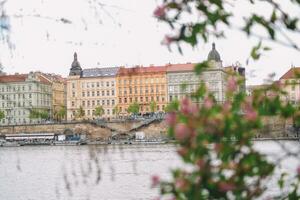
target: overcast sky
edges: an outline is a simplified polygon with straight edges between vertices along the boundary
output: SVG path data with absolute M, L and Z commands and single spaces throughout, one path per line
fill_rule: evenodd
M 236 30 L 227 31 L 227 39 L 211 39 L 209 44 L 201 43 L 193 49 L 187 45 L 183 47 L 184 54 L 180 55 L 175 48 L 170 52 L 166 47 L 161 45 L 164 35 L 170 33 L 169 27 L 153 17 L 153 11 L 160 2 L 153 0 L 97 0 L 107 5 L 103 7 L 90 7 L 87 0 L 8 0 L 5 7 L 8 15 L 12 16 L 10 20 L 11 26 L 10 38 L 14 47 L 11 51 L 4 42 L 0 44 L 0 60 L 7 73 L 26 73 L 37 70 L 60 74 L 67 77 L 73 58 L 73 53 L 77 51 L 79 61 L 83 68 L 142 65 L 146 66 L 150 64 L 159 65 L 169 63 L 200 62 L 207 58 L 212 42 L 216 42 L 216 47 L 220 54 L 223 61 L 223 67 L 239 61 L 246 68 L 248 85 L 262 83 L 269 73 L 275 72 L 278 78 L 293 65 L 300 67 L 300 55 L 298 51 L 275 44 L 266 42 L 265 44 L 273 49 L 262 57 L 260 61 L 246 64 L 252 46 L 258 42 L 258 38 L 248 38 L 242 33 Z M 250 7 L 242 0 L 236 6 L 231 8 L 237 17 L 233 19 L 233 22 L 240 25 L 242 16 L 254 10 L 265 14 L 268 9 L 263 4 L 256 7 Z M 286 6 L 290 11 L 299 15 L 299 7 Z M 65 24 L 55 20 L 63 18 L 70 20 L 71 24 Z M 300 35 L 291 35 L 295 42 L 300 43 Z

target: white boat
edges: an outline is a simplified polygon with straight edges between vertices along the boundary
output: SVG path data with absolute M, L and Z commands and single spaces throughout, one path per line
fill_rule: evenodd
M 0 142 L 0 146 L 3 147 L 16 147 L 21 146 L 19 143 L 15 142 L 2 142 L 1 144 Z
M 156 139 L 154 140 L 135 140 L 129 141 L 129 144 L 164 144 L 168 142 L 166 140 Z

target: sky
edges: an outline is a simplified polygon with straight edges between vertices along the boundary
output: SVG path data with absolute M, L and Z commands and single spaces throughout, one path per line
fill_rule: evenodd
M 250 61 L 247 66 L 246 61 L 249 56 L 251 49 L 260 39 L 253 37 L 249 38 L 237 30 L 227 30 L 225 39 L 211 38 L 207 44 L 201 41 L 195 48 L 183 44 L 183 55 L 179 54 L 175 47 L 170 50 L 161 43 L 165 35 L 171 32 L 169 27 L 153 17 L 153 11 L 161 2 L 154 0 L 71 0 L 8 0 L 5 6 L 5 11 L 10 17 L 11 30 L 9 36 L 13 48 L 9 48 L 6 42 L 0 42 L 0 61 L 4 67 L 4 71 L 10 74 L 17 73 L 26 73 L 39 70 L 43 72 L 60 74 L 67 78 L 73 58 L 73 53 L 77 52 L 79 61 L 82 68 L 125 66 L 131 66 L 140 65 L 147 66 L 151 64 L 162 65 L 169 63 L 201 62 L 206 59 L 211 47 L 211 43 L 214 42 L 223 62 L 223 67 L 239 62 L 246 69 L 247 85 L 261 84 L 268 75 L 275 71 L 277 79 L 293 66 L 300 66 L 300 52 L 284 46 L 266 41 L 264 45 L 271 47 L 272 51 L 266 52 L 258 62 Z M 231 21 L 240 26 L 242 17 L 254 11 L 266 14 L 272 10 L 263 4 L 251 8 L 245 1 L 239 1 L 231 7 L 236 17 Z M 292 13 L 300 14 L 299 7 L 287 5 L 288 0 L 283 0 L 285 8 Z M 292 39 L 299 44 L 300 35 L 291 35 Z M 68 19 L 72 23 L 60 23 L 61 18 Z

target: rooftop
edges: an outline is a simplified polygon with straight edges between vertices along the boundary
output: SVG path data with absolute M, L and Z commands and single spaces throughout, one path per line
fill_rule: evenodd
M 107 77 L 116 76 L 118 72 L 119 68 L 120 67 L 110 67 L 106 68 L 96 68 L 84 69 L 82 72 L 82 77 Z
M 166 67 L 164 66 L 153 66 L 145 67 L 137 66 L 129 68 L 121 67 L 118 72 L 118 75 L 132 75 L 139 74 L 144 73 L 142 74 L 153 73 L 165 73 L 166 71 Z
M 293 67 L 289 69 L 284 75 L 280 77 L 280 81 L 282 79 L 292 79 L 297 77 L 297 75 L 300 75 L 300 67 Z

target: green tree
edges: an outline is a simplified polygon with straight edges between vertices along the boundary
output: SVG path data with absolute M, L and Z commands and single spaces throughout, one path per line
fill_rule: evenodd
M 138 114 L 140 109 L 140 105 L 136 102 L 135 102 L 131 104 L 130 104 L 127 110 L 128 113 L 134 114 Z
M 117 104 L 113 109 L 113 114 L 118 116 L 120 112 L 119 106 Z
M 5 118 L 5 114 L 4 111 L 0 110 L 0 120 L 4 119 Z
M 30 113 L 29 118 L 32 119 L 49 119 L 49 111 L 44 109 L 34 109 L 30 110 Z
M 66 115 L 66 107 L 65 106 L 61 106 L 57 113 L 58 118 L 60 121 L 64 119 L 65 119 Z
M 152 113 L 157 111 L 157 103 L 155 101 L 151 101 L 150 104 L 150 110 Z
M 256 132 L 262 128 L 262 118 L 273 116 L 280 117 L 285 120 L 294 117 L 296 123 L 300 124 L 300 111 L 296 109 L 288 102 L 282 102 L 280 98 L 284 92 L 283 87 L 275 83 L 266 88 L 253 91 L 253 95 L 248 98 L 244 91 L 236 89 L 242 84 L 241 78 L 233 75 L 228 80 L 225 104 L 217 104 L 215 98 L 202 83 L 191 98 L 185 98 L 178 103 L 173 103 L 168 106 L 168 114 L 165 119 L 169 127 L 169 134 L 176 139 L 179 145 L 177 152 L 184 162 L 192 168 L 187 169 L 178 167 L 171 172 L 172 179 L 160 181 L 158 177 L 153 177 L 153 186 L 159 185 L 162 196 L 180 200 L 207 199 L 260 199 L 266 190 L 265 183 L 274 172 L 275 165 L 266 159 L 264 155 L 254 149 L 252 140 Z M 228 29 L 237 28 L 247 35 L 256 37 L 256 28 L 260 27 L 266 31 L 266 35 L 258 36 L 259 40 L 258 44 L 253 47 L 249 56 L 254 60 L 260 59 L 263 51 L 267 51 L 271 49 L 261 43 L 262 38 L 299 50 L 298 45 L 285 33 L 289 31 L 299 34 L 299 16 L 291 16 L 289 11 L 284 9 L 282 1 L 265 0 L 259 1 L 249 0 L 243 1 L 243 4 L 256 5 L 263 4 L 266 9 L 269 5 L 270 12 L 260 13 L 254 10 L 247 16 L 243 16 L 240 26 L 232 23 L 233 12 L 230 8 L 241 1 L 235 1 L 209 0 L 205 1 L 193 0 L 183 1 L 163 0 L 161 5 L 154 11 L 154 15 L 160 20 L 171 26 L 173 33 L 165 37 L 164 42 L 168 47 L 172 44 L 177 46 L 180 53 L 182 43 L 187 43 L 194 47 L 200 41 L 208 42 L 210 37 L 225 37 Z M 300 166 L 296 172 L 293 180 L 288 183 L 284 181 L 284 174 L 278 180 L 279 188 L 287 187 L 289 191 L 280 194 L 273 199 L 300 199 L 299 189 L 300 183 Z M 210 67 L 210 62 L 205 61 L 195 65 L 195 72 L 199 75 Z M 299 11 L 300 1 L 289 0 L 292 5 Z M 201 105 L 194 104 L 192 100 L 202 101 Z M 271 92 L 273 96 L 262 95 L 266 92 Z
M 74 117 L 81 119 L 85 116 L 85 112 L 82 106 L 81 106 L 77 109 L 76 114 L 76 116 Z
M 94 111 L 95 116 L 100 117 L 104 114 L 104 110 L 102 106 L 97 106 L 95 109 L 95 113 Z

